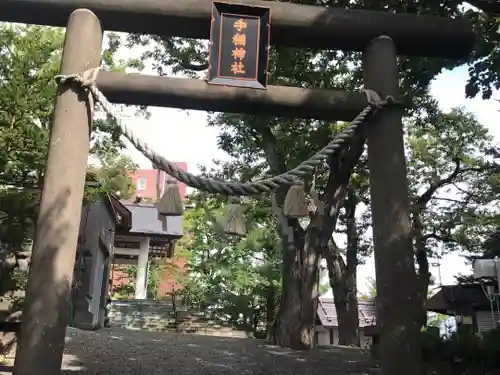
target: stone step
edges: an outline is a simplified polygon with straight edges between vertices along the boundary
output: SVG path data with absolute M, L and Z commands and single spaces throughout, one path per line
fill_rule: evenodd
M 199 312 L 187 311 L 184 306 L 174 312 L 173 306 L 163 301 L 144 301 L 130 300 L 128 301 L 116 301 L 111 304 L 108 314 L 111 326 L 137 330 L 161 331 L 168 331 L 190 333 L 209 335 L 226 335 L 233 336 L 235 331 L 230 323 L 208 317 L 203 313 Z

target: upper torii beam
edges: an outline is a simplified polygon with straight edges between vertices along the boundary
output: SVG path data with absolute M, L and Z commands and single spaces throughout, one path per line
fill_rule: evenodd
M 389 36 L 394 42 L 400 55 L 451 58 L 466 57 L 472 49 L 474 41 L 473 27 L 464 19 L 453 19 L 441 17 L 363 10 L 348 10 L 340 8 L 255 0 L 232 0 L 231 3 L 269 7 L 271 11 L 271 43 L 280 46 L 338 49 L 348 51 L 363 51 L 372 39 L 381 35 Z M 22 0 L 1 0 L 0 5 L 0 21 L 4 21 L 64 27 L 72 11 L 84 7 L 95 13 L 102 23 L 103 30 L 158 35 L 168 37 L 176 36 L 203 39 L 209 39 L 212 0 Z

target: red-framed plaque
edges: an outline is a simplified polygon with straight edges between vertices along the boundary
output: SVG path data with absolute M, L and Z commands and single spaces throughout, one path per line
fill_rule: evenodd
M 212 8 L 209 60 L 208 83 L 261 89 L 265 89 L 267 85 L 268 63 L 269 58 L 270 20 L 270 9 L 265 7 L 218 2 L 214 2 Z

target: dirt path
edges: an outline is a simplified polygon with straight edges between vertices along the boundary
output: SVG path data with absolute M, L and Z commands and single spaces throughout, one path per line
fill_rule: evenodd
M 66 348 L 62 374 L 69 375 L 190 375 L 348 375 L 369 374 L 368 356 L 357 349 L 339 348 L 324 350 L 317 349 L 312 352 L 298 352 L 268 345 L 264 341 L 247 339 L 214 337 L 169 333 L 157 333 L 112 329 L 90 332 L 68 329 Z M 8 358 L 4 365 L 0 365 L 0 375 L 12 375 L 12 358 Z

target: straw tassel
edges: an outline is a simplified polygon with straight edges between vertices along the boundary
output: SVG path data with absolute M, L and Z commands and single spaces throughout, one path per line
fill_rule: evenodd
M 245 207 L 241 206 L 239 197 L 229 197 L 228 202 L 228 210 L 225 224 L 224 228 L 224 232 L 229 235 L 244 236 L 246 233 L 246 229 L 244 213 L 244 208 Z
M 308 217 L 308 205 L 306 197 L 304 185 L 298 183 L 290 186 L 285 199 L 284 203 L 283 212 L 286 217 L 291 218 L 297 218 Z
M 165 216 L 182 216 L 184 212 L 184 209 L 180 194 L 179 187 L 174 180 L 169 180 L 165 186 L 165 190 L 162 197 L 157 203 L 157 209 L 159 214 Z

